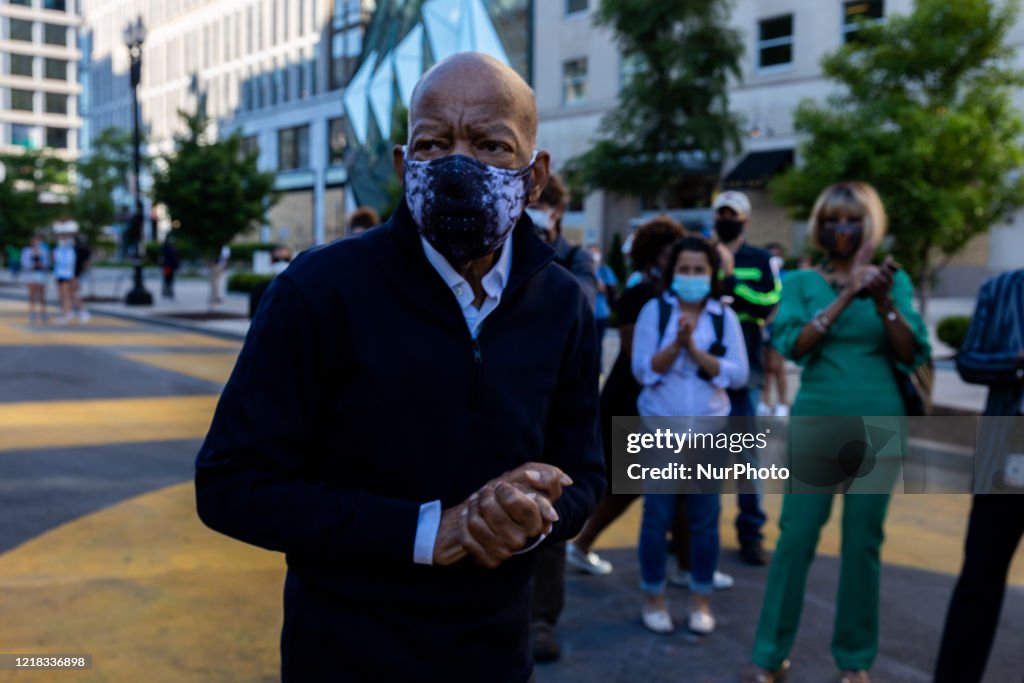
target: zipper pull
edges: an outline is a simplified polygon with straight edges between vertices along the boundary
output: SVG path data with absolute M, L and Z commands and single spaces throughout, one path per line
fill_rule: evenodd
M 482 363 L 482 355 L 480 345 L 478 340 L 474 340 L 473 349 L 474 361 L 477 365 Z

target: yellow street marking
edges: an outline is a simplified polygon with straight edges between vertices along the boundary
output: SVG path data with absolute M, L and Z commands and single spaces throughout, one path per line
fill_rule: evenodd
M 55 401 L 0 404 L 0 451 L 69 447 L 202 438 L 208 429 L 218 396 L 188 396 L 184 397 L 111 399 L 79 401 Z
M 885 528 L 886 540 L 881 551 L 884 563 L 957 576 L 961 568 L 963 546 L 972 498 L 966 495 L 925 494 L 925 495 L 893 495 Z M 639 500 L 597 539 L 596 548 L 631 548 L 637 545 L 643 506 Z M 833 503 L 832 515 L 822 531 L 818 554 L 838 556 L 841 543 L 842 496 L 837 496 Z M 735 495 L 723 495 L 720 525 L 720 538 L 723 549 L 737 549 L 734 521 L 738 512 Z M 767 546 L 773 547 L 778 537 L 778 522 L 782 498 L 781 494 L 764 495 L 764 505 L 770 521 L 763 528 Z M 1024 544 L 1020 544 L 1010 574 L 1010 585 L 1024 586 Z
M 232 540 L 206 529 L 196 517 L 191 482 L 145 495 L 69 522 L 0 556 L 0 591 L 4 596 L 0 641 L 5 652 L 43 653 L 56 651 L 92 654 L 93 671 L 32 673 L 31 681 L 145 681 L 154 683 L 188 681 L 219 682 L 280 680 L 278 641 L 282 619 L 283 557 Z M 16 673 L 4 678 L 0 671 L 0 681 L 22 681 Z
M 233 368 L 237 354 L 211 353 L 122 353 L 123 358 L 189 376 L 221 384 L 225 384 Z
M 86 346 L 129 347 L 150 346 L 160 348 L 194 347 L 205 348 L 238 348 L 238 342 L 193 333 L 168 331 L 158 332 L 96 332 L 88 331 L 88 326 L 70 327 L 55 330 L 52 326 L 48 329 L 37 331 L 29 331 L 0 324 L 0 346 Z

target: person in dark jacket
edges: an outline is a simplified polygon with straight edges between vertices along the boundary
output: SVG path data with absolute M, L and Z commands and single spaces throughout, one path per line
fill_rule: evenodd
M 488 56 L 463 52 L 438 63 L 418 82 L 409 107 L 409 144 L 395 147 L 394 160 L 405 194 L 391 219 L 379 228 L 305 252 L 274 280 L 262 301 L 197 460 L 196 491 L 199 516 L 212 529 L 287 556 L 281 653 L 283 681 L 351 680 L 486 681 L 521 683 L 533 677 L 528 641 L 530 586 L 538 546 L 572 537 L 582 526 L 605 487 L 597 413 L 598 366 L 593 314 L 575 278 L 554 263 L 554 253 L 536 235 L 522 208 L 538 196 L 548 177 L 549 156 L 535 150 L 537 115 L 531 90 L 515 72 Z
M 168 299 L 174 300 L 174 283 L 176 272 L 180 265 L 178 251 L 174 243 L 173 235 L 168 233 L 161 248 L 160 257 L 161 271 L 163 278 L 162 297 Z
M 562 234 L 562 221 L 569 199 L 568 191 L 561 179 L 556 175 L 552 175 L 535 203 L 529 207 L 527 211 L 538 230 L 538 234 L 555 252 L 557 262 L 576 276 L 591 307 L 595 308 L 597 288 L 596 271 L 592 257 L 587 250 L 578 245 L 571 245 Z
M 744 417 L 753 415 L 755 402 L 751 400 L 751 389 L 759 388 L 762 371 L 761 357 L 763 327 L 780 302 L 782 287 L 780 278 L 771 265 L 769 252 L 746 244 L 745 232 L 750 223 L 751 205 L 746 195 L 737 191 L 728 191 L 720 193 L 712 206 L 715 212 L 715 230 L 719 240 L 719 253 L 722 261 L 723 295 L 732 298 L 731 306 L 738 314 L 743 331 L 750 368 L 750 387 L 729 391 L 732 416 Z M 761 501 L 761 494 L 755 482 L 754 490 L 741 492 L 738 497 L 740 511 L 735 522 L 740 548 L 741 559 L 748 564 L 761 567 L 767 563 L 767 556 L 764 550 L 762 529 L 767 520 Z
M 934 678 L 935 683 L 975 683 L 982 680 L 1000 616 L 1010 566 L 1024 530 L 1024 447 L 1024 434 L 1019 417 L 1024 413 L 1024 268 L 992 278 L 982 286 L 966 339 L 957 356 L 957 368 L 964 381 L 990 386 L 989 394 L 979 433 L 974 496 L 967 533 L 962 570 L 950 603 Z

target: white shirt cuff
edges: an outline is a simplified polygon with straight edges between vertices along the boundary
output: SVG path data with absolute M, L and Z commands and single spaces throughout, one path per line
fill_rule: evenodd
M 419 564 L 432 565 L 436 540 L 439 530 L 442 512 L 440 499 L 420 505 L 417 528 L 414 544 L 413 562 Z

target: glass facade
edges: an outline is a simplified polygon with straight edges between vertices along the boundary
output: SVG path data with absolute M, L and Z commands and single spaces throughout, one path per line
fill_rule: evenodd
M 487 53 L 509 65 L 531 83 L 532 77 L 531 0 L 346 0 L 335 0 L 335 12 L 373 5 L 375 10 L 361 39 L 359 60 L 352 70 L 342 97 L 346 116 L 331 128 L 332 141 L 339 125 L 348 148 L 344 156 L 352 189 L 359 204 L 386 206 L 390 202 L 385 189 L 393 178 L 391 147 L 405 132 L 404 119 L 415 83 L 430 66 L 458 52 L 475 51 Z M 332 45 L 332 65 L 336 54 L 344 58 L 346 51 L 351 52 L 343 40 L 339 46 Z M 338 63 L 344 77 L 347 62 Z

